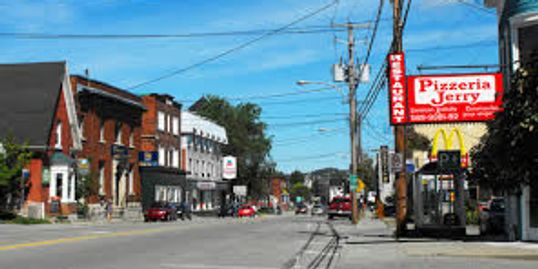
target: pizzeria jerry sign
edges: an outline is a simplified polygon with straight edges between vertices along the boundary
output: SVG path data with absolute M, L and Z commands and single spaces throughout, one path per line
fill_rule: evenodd
M 390 120 L 393 125 L 412 123 L 437 123 L 460 122 L 476 122 L 494 120 L 496 112 L 501 111 L 503 88 L 502 73 L 450 74 L 405 76 L 404 54 L 400 53 L 389 55 L 389 76 Z

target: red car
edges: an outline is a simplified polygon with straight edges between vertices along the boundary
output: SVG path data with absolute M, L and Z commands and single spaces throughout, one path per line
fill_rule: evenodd
M 254 217 L 256 213 L 255 209 L 251 206 L 241 206 L 238 211 L 238 217 Z
M 339 196 L 341 197 L 334 197 L 332 201 L 330 202 L 328 210 L 328 217 L 329 219 L 333 219 L 335 217 L 344 217 L 351 218 L 352 212 L 351 213 L 352 208 L 351 204 L 352 202 L 350 197 L 343 197 Z
M 151 221 L 170 221 L 177 220 L 177 209 L 172 205 L 168 203 L 163 203 L 157 202 L 153 204 L 152 204 L 150 208 L 144 212 L 144 219 L 146 222 Z

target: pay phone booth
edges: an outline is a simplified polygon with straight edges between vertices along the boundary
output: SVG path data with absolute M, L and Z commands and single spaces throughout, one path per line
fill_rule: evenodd
M 417 233 L 425 236 L 442 237 L 457 237 L 465 235 L 465 228 L 466 224 L 464 202 L 465 197 L 464 193 L 465 169 L 461 168 L 460 159 L 460 151 L 439 151 L 438 157 L 438 161 L 431 162 L 425 165 L 414 175 L 413 186 L 415 221 L 415 228 Z

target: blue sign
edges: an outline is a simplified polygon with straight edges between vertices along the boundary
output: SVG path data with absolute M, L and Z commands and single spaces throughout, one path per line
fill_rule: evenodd
M 407 173 L 414 173 L 415 171 L 415 165 L 412 163 L 407 163 L 406 166 Z
M 111 148 L 111 154 L 113 158 L 117 159 L 128 158 L 129 151 L 127 147 L 120 145 L 112 145 Z
M 139 166 L 144 167 L 158 166 L 158 152 L 156 151 L 142 151 L 140 152 L 139 153 Z

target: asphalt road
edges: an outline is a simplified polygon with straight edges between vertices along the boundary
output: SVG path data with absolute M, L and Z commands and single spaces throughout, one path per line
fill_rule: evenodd
M 328 225 L 324 219 L 307 216 L 279 216 L 254 219 L 215 219 L 211 218 L 197 219 L 192 222 L 160 223 L 124 223 L 108 225 L 35 225 L 31 226 L 9 225 L 0 225 L 0 269 L 86 269 L 160 268 L 224 269 L 309 268 L 502 268 L 536 268 L 538 262 L 534 260 L 487 259 L 474 257 L 457 257 L 439 256 L 434 250 L 443 250 L 449 246 L 459 248 L 458 242 L 395 242 L 379 222 L 365 222 L 356 227 L 350 226 L 348 220 L 337 220 Z M 342 237 L 337 239 L 333 231 L 338 232 Z
M 226 219 L 199 219 L 191 223 L 187 222 L 139 224 L 124 224 L 89 226 L 63 225 L 29 226 L 4 226 L 0 232 L 0 269 L 63 268 L 117 268 L 204 268 L 281 268 L 301 246 L 308 235 L 308 225 L 293 221 L 293 217 L 279 217 L 250 220 Z

